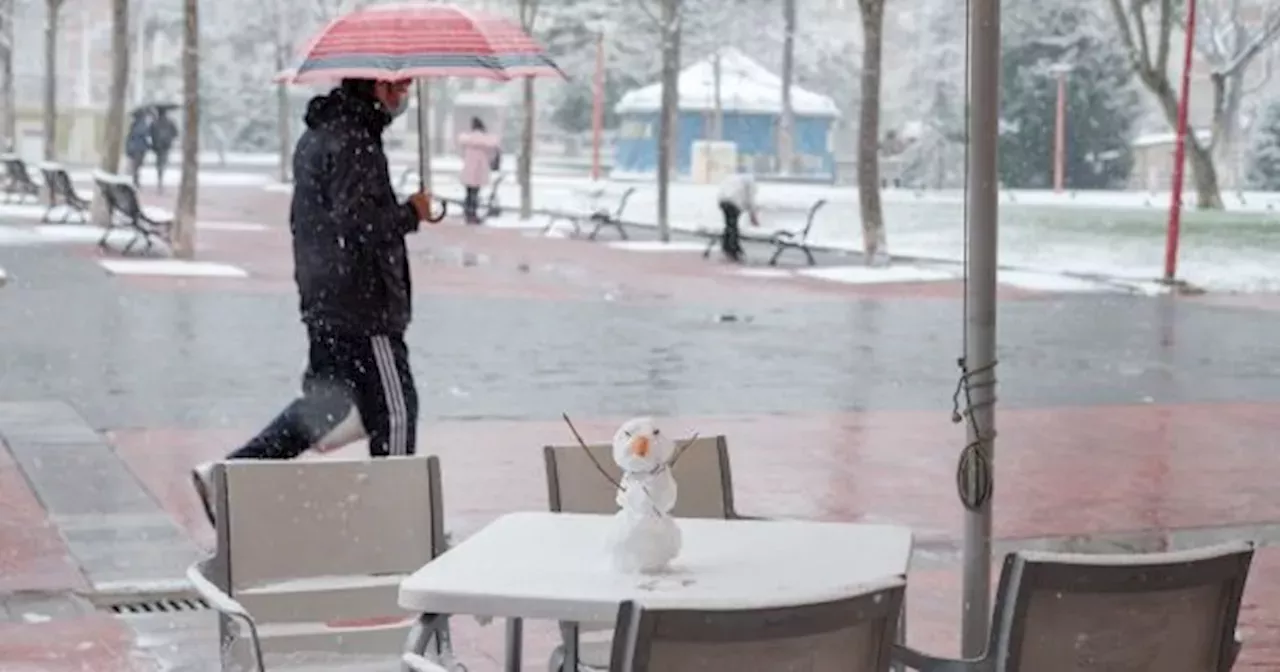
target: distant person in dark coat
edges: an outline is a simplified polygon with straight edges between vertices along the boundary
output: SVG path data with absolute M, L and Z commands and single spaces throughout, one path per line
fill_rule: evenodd
M 164 174 L 172 147 L 179 134 L 177 127 L 167 114 L 166 108 L 157 106 L 156 117 L 151 125 L 151 148 L 155 154 L 156 160 L 157 182 L 159 191 L 163 193 L 164 183 Z
M 140 170 L 146 155 L 151 148 L 151 128 L 149 116 L 146 110 L 138 109 L 133 112 L 133 116 L 126 140 L 125 152 L 128 160 L 134 186 L 138 188 Z
M 381 134 L 406 108 L 409 80 L 390 82 L 348 79 L 330 93 L 310 100 L 305 117 L 307 128 L 296 144 L 293 167 L 295 182 L 290 216 L 296 283 L 299 290 L 301 315 L 308 335 L 309 353 L 301 394 L 260 433 L 226 459 L 292 459 L 309 450 L 329 451 L 368 435 L 371 456 L 414 455 L 418 400 L 404 335 L 411 318 L 411 279 L 405 240 L 429 214 L 430 195 L 421 191 L 400 204 L 392 187 Z M 211 520 L 213 513 L 208 494 L 212 463 L 194 467 L 193 482 Z

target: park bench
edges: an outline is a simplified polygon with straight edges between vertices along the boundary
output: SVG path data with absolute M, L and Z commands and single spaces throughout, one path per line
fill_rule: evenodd
M 168 212 L 142 205 L 135 186 L 129 177 L 94 171 L 93 178 L 99 192 L 106 200 L 110 214 L 103 235 L 97 244 L 104 248 L 113 229 L 124 228 L 134 235 L 122 250 L 127 255 L 139 241 L 145 243 L 144 251 L 150 251 L 157 240 L 167 244 L 171 242 L 173 226 L 173 216 Z
M 767 242 L 775 245 L 775 250 L 768 263 L 772 266 L 776 266 L 778 260 L 783 252 L 789 249 L 795 249 L 801 251 L 806 257 L 808 265 L 812 266 L 816 264 L 808 237 L 816 218 L 817 213 L 828 203 L 825 199 L 819 199 L 808 210 L 804 227 L 800 231 L 788 230 L 777 230 L 768 237 Z M 710 236 L 706 247 L 703 253 L 703 258 L 708 258 L 720 239 L 716 236 Z
M 612 210 L 605 205 L 607 194 L 603 186 L 579 192 L 580 196 L 586 201 L 587 205 L 579 209 L 564 211 L 554 211 L 549 214 L 547 223 L 542 232 L 543 236 L 551 231 L 558 222 L 563 221 L 568 222 L 573 228 L 573 237 L 579 237 L 585 224 L 589 222 L 594 225 L 587 239 L 595 240 L 602 229 L 607 226 L 615 228 L 623 241 L 629 238 L 622 220 L 623 213 L 630 198 L 636 191 L 636 187 L 629 187 L 623 191 Z
M 39 165 L 43 177 L 48 199 L 48 207 L 41 219 L 45 223 L 51 222 L 53 213 L 57 208 L 62 207 L 62 216 L 58 223 L 67 223 L 72 215 L 76 216 L 82 224 L 87 222 L 90 202 L 78 194 L 68 173 L 64 167 L 56 163 L 46 162 Z
M 446 551 L 439 460 L 434 455 L 369 459 L 298 461 L 231 461 L 214 465 L 210 495 L 215 510 L 216 548 L 213 557 L 193 564 L 186 574 L 193 587 L 219 614 L 220 669 L 304 669 L 318 661 L 397 661 L 405 649 L 420 655 L 434 642 L 433 655 L 450 658 L 447 620 L 442 616 L 407 616 L 398 604 L 399 582 Z
M 508 174 L 499 172 L 488 189 L 487 196 L 484 196 L 479 208 L 481 219 L 500 216 L 502 211 L 499 195 L 500 186 L 505 180 Z M 419 181 L 419 173 L 411 167 L 402 172 L 396 188 L 397 193 L 404 195 L 410 194 L 417 191 L 417 185 Z M 460 196 L 446 196 L 434 191 L 432 192 L 433 199 L 442 203 L 455 205 L 459 208 L 464 207 L 464 198 Z
M 3 190 L 5 195 L 5 203 L 11 203 L 16 198 L 18 203 L 28 197 L 39 199 L 40 186 L 34 182 L 24 161 L 18 156 L 11 154 L 0 155 L 0 161 L 3 161 L 5 170 Z

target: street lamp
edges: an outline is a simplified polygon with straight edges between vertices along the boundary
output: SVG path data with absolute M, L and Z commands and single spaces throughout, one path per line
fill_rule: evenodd
M 1057 78 L 1057 107 L 1056 114 L 1053 183 L 1055 193 L 1062 193 L 1064 189 L 1065 175 L 1066 110 L 1066 77 L 1073 69 L 1072 65 L 1065 63 L 1050 65 L 1049 72 Z

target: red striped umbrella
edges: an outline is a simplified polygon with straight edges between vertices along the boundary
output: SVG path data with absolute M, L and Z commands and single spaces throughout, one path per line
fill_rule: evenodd
M 543 49 L 514 22 L 503 17 L 465 10 L 448 5 L 418 3 L 373 6 L 334 19 L 303 51 L 301 65 L 277 78 L 299 84 L 319 83 L 344 78 L 388 80 L 441 77 L 463 77 L 505 80 L 524 77 L 564 76 L 558 67 L 544 54 Z

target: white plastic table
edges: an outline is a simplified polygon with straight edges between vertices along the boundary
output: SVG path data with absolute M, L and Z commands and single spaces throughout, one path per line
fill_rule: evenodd
M 506 670 L 520 670 L 522 618 L 581 623 L 614 623 L 620 603 L 631 599 L 649 608 L 717 609 L 768 608 L 836 599 L 856 594 L 864 585 L 906 575 L 912 550 L 911 530 L 899 526 L 786 521 L 678 519 L 683 534 L 683 549 L 666 574 L 649 576 L 620 574 L 610 567 L 605 545 L 611 516 L 529 512 L 506 514 L 402 581 L 398 601 L 404 609 L 427 614 L 467 615 L 508 619 Z M 577 669 L 567 660 L 565 669 Z

